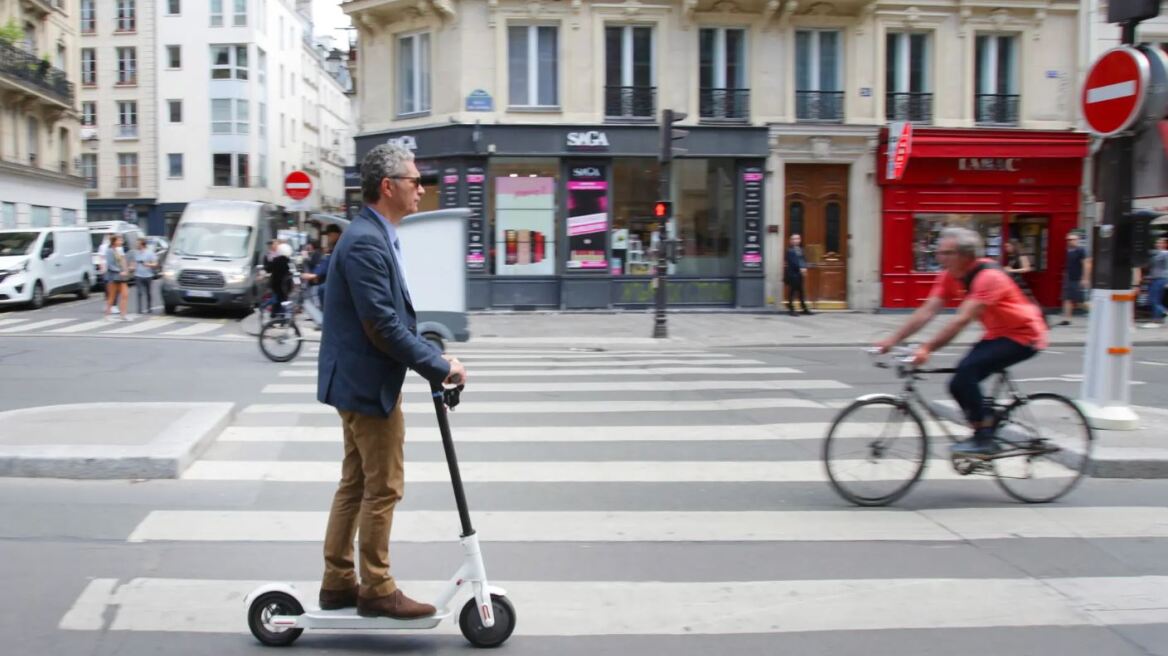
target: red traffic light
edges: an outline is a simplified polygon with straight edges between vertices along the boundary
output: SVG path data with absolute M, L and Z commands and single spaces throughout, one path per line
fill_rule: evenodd
M 669 218 L 671 211 L 671 203 L 668 201 L 658 201 L 654 204 L 653 213 L 654 217 L 660 219 Z

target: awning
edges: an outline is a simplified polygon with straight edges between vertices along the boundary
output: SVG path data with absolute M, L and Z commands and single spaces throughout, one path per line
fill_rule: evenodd
M 1086 158 L 1089 152 L 1089 137 L 1086 133 L 1018 130 L 922 128 L 914 126 L 910 159 L 934 158 Z M 883 128 L 880 133 L 881 151 L 887 146 L 888 128 Z

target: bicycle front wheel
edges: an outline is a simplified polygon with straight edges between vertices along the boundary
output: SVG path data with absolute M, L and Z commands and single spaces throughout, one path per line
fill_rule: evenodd
M 857 401 L 842 411 L 832 424 L 824 443 L 823 457 L 829 479 L 835 491 L 852 504 L 864 506 L 880 506 L 889 504 L 903 496 L 923 474 L 928 454 L 928 439 L 921 419 L 909 405 L 890 398 L 877 398 Z
M 276 318 L 267 322 L 261 331 L 259 338 L 260 349 L 265 356 L 275 362 L 288 362 L 297 356 L 302 344 L 301 333 L 294 320 L 287 318 Z
M 1046 503 L 1058 499 L 1074 488 L 1089 471 L 1093 446 L 1093 434 L 1085 416 L 1072 401 L 1061 395 L 1053 393 L 1034 393 L 1022 398 L 1010 408 L 999 424 L 997 434 L 1004 453 L 992 461 L 996 479 L 1000 487 L 1013 498 L 1028 503 Z

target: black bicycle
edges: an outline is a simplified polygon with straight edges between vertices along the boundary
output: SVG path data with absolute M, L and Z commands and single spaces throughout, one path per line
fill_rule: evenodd
M 920 479 L 930 458 L 929 436 L 918 408 L 922 409 L 952 443 L 969 436 L 969 429 L 957 422 L 942 419 L 916 388 L 916 382 L 927 375 L 955 373 L 953 368 L 920 369 L 911 364 L 913 348 L 895 348 L 891 360 L 876 359 L 876 367 L 893 368 L 905 385 L 899 394 L 873 394 L 862 396 L 839 413 L 826 436 L 822 453 L 831 485 L 846 500 L 860 506 L 883 506 L 899 500 Z M 1008 495 L 1022 502 L 1047 503 L 1064 496 L 1089 472 L 1094 435 L 1084 415 L 1071 400 L 1055 392 L 1023 393 L 1005 370 L 997 372 L 989 401 L 999 452 L 985 459 L 949 454 L 953 473 L 938 473 L 937 478 L 960 478 L 972 475 L 991 475 Z
M 267 358 L 275 362 L 287 362 L 295 358 L 301 348 L 304 339 L 297 321 L 298 317 L 306 316 L 318 329 L 322 328 L 319 310 L 314 301 L 309 295 L 310 289 L 301 283 L 299 275 L 294 272 L 289 300 L 283 302 L 280 308 L 272 310 L 272 317 L 263 326 L 259 334 L 259 345 L 262 352 Z

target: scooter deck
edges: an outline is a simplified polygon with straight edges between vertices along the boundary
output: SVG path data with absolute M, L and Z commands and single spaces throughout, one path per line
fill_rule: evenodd
M 393 630 L 397 629 L 420 630 L 433 628 L 452 615 L 450 610 L 440 610 L 433 615 L 411 619 L 400 619 L 385 617 L 360 617 L 354 608 L 337 610 L 308 609 L 304 614 L 293 617 L 285 616 L 278 619 L 295 619 L 295 627 L 307 629 L 346 629 L 369 630 Z M 272 617 L 272 623 L 278 623 L 276 617 Z

